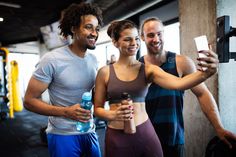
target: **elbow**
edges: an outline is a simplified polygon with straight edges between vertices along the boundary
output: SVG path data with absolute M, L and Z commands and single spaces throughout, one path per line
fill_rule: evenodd
M 94 115 L 99 118 L 100 118 L 98 111 L 98 110 L 95 106 L 94 111 Z
M 24 108 L 28 110 L 29 110 L 29 106 L 27 102 L 25 100 L 23 103 Z
M 24 98 L 23 104 L 24 108 L 30 111 L 30 104 L 27 98 Z

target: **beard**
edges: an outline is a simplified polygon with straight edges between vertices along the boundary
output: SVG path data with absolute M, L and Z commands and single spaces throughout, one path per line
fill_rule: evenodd
M 87 49 L 94 50 L 96 47 L 96 45 L 87 45 Z
M 154 55 L 162 53 L 163 49 L 164 49 L 164 45 L 162 43 L 159 47 L 151 46 L 153 45 L 147 46 L 147 48 L 149 53 Z
M 97 36 L 96 38 L 91 36 L 88 36 L 86 39 L 85 41 L 85 39 L 81 38 L 77 35 L 75 36 L 78 41 L 84 40 L 83 41 L 85 42 L 86 41 L 86 43 L 84 47 L 86 49 L 94 50 L 96 47 L 96 42 L 98 38 Z M 95 38 L 95 43 L 91 43 L 90 44 L 89 39 L 92 39 L 90 38 Z

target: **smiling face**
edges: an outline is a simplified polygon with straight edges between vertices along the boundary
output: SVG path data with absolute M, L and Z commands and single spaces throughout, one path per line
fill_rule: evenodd
M 126 28 L 128 29 L 124 29 L 120 34 L 119 40 L 114 42 L 115 45 L 119 50 L 121 54 L 121 55 L 134 56 L 136 54 L 140 47 L 140 39 L 137 28 Z
M 92 15 L 86 15 L 81 17 L 81 22 L 80 27 L 75 28 L 74 31 L 74 39 L 78 46 L 86 50 L 87 49 L 95 49 L 96 45 L 97 37 L 98 39 L 98 34 L 100 27 L 98 23 L 98 21 L 96 17 Z
M 153 54 L 159 54 L 163 51 L 164 41 L 163 35 L 164 31 L 163 25 L 158 21 L 148 21 L 148 22 L 144 24 L 142 32 L 142 38 L 146 45 L 148 50 L 148 53 Z

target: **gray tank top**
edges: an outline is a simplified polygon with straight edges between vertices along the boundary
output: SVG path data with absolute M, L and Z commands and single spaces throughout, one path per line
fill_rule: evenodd
M 145 70 L 144 64 L 142 64 L 139 71 L 138 75 L 134 80 L 130 81 L 123 81 L 119 79 L 118 78 L 115 73 L 113 65 L 111 65 L 109 66 L 110 70 L 110 74 L 107 86 L 107 99 L 111 105 L 113 103 L 118 103 L 122 100 L 121 96 L 123 92 L 129 93 L 133 102 L 145 102 L 145 97 L 147 93 L 148 84 L 146 79 Z

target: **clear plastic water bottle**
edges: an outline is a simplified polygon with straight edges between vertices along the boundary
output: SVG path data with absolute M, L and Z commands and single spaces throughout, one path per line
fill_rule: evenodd
M 84 94 L 83 92 L 82 98 L 81 107 L 87 110 L 91 110 L 92 106 L 93 105 L 91 100 L 92 98 L 92 96 L 90 92 L 85 92 Z M 76 129 L 80 132 L 86 132 L 91 129 L 92 129 L 93 125 L 93 122 L 91 118 L 88 122 L 82 122 L 78 121 L 76 124 Z

